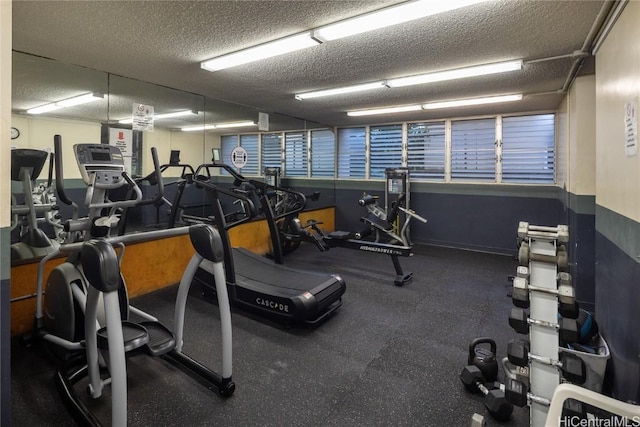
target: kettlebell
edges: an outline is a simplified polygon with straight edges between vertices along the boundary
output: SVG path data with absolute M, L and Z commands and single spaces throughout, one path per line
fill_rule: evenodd
M 494 340 L 490 338 L 482 337 L 473 340 L 469 345 L 468 364 L 477 366 L 483 374 L 485 382 L 492 382 L 497 380 L 498 374 L 498 363 L 496 357 L 496 344 Z M 489 348 L 479 346 L 482 344 L 489 344 Z

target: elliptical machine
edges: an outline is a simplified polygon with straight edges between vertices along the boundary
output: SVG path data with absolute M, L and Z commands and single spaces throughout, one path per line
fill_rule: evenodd
M 39 338 L 62 353 L 64 362 L 55 375 L 56 384 L 65 404 L 77 420 L 84 425 L 102 425 L 75 390 L 78 382 L 89 377 L 88 392 L 92 398 L 100 398 L 105 386 L 111 384 L 111 425 L 127 425 L 127 386 L 126 353 L 136 350 L 154 357 L 160 357 L 199 380 L 210 390 L 217 390 L 223 396 L 231 396 L 236 388 L 232 380 L 231 318 L 223 265 L 223 257 L 220 236 L 212 226 L 200 225 L 110 237 L 110 231 L 117 226 L 120 209 L 134 206 L 142 201 L 142 191 L 125 171 L 122 155 L 117 147 L 100 144 L 76 144 L 73 149 L 83 179 L 87 186 L 86 201 L 89 217 L 67 221 L 64 226 L 68 233 L 84 233 L 84 241 L 64 244 L 42 259 L 39 265 L 36 299 L 36 331 Z M 125 282 L 119 267 L 127 243 L 186 234 L 190 235 L 195 251 L 181 279 L 174 309 L 174 329 L 170 330 L 151 315 L 129 305 Z M 221 320 L 222 374 L 218 374 L 182 352 L 184 321 L 188 292 L 196 271 L 204 258 L 212 262 Z M 71 201 L 64 192 L 61 154 L 61 137 L 56 134 L 55 141 L 57 186 L 61 201 Z M 44 298 L 43 271 L 47 261 L 60 254 L 69 254 L 68 260 L 52 270 L 46 285 L 46 299 Z M 133 189 L 135 200 L 109 201 L 108 191 L 129 184 Z M 151 149 L 157 174 L 159 169 L 156 151 Z M 142 319 L 138 324 L 130 320 L 130 313 Z M 102 379 L 105 369 L 109 375 Z
M 30 259 L 44 256 L 54 251 L 58 245 L 58 241 L 50 239 L 44 231 L 38 227 L 39 215 L 43 217 L 46 222 L 53 226 L 55 231 L 59 220 L 58 207 L 55 202 L 55 198 L 50 191 L 52 178 L 50 169 L 47 186 L 41 185 L 34 188 L 34 184 L 43 168 L 48 156 L 47 151 L 32 149 L 12 149 L 11 154 L 11 181 L 21 182 L 24 201 L 24 205 L 18 205 L 15 197 L 12 193 L 12 229 L 19 227 L 19 240 L 11 245 L 11 260 L 17 260 Z

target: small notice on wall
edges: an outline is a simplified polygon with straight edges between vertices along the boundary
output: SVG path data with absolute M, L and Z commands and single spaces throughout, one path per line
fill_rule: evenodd
M 152 132 L 154 127 L 154 107 L 149 105 L 140 104 L 134 103 L 132 110 L 132 130 L 148 131 Z
M 109 128 L 109 145 L 115 146 L 119 148 L 123 156 L 123 160 L 125 165 L 125 169 L 130 173 L 132 164 L 132 155 L 133 151 L 132 147 L 133 143 L 133 134 L 132 130 L 115 128 Z
M 258 121 L 258 125 L 259 131 L 269 131 L 269 114 L 261 112 L 259 112 Z
M 638 96 L 625 105 L 625 156 L 636 156 L 638 152 Z

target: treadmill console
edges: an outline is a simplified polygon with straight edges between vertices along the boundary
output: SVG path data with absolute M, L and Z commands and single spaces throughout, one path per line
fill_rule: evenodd
M 125 169 L 123 158 L 120 149 L 115 146 L 104 144 L 77 144 L 73 147 L 78 166 L 83 180 L 88 186 L 93 184 L 96 188 L 109 189 L 118 188 L 125 184 L 126 180 L 123 176 Z

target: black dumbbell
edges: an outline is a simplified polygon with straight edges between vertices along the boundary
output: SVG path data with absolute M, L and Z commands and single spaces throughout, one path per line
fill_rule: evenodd
M 550 406 L 550 400 L 529 393 L 526 386 L 520 381 L 513 379 L 507 379 L 505 386 L 505 392 L 504 392 L 506 400 L 515 406 L 522 407 L 526 406 L 530 401 L 538 403 L 546 406 Z
M 461 371 L 460 378 L 467 390 L 471 392 L 481 392 L 485 397 L 484 404 L 490 414 L 498 421 L 505 421 L 509 419 L 513 410 L 513 405 L 508 402 L 502 389 L 493 382 L 488 388 L 484 383 L 484 378 L 481 370 L 476 365 L 468 365 Z
M 566 352 L 561 352 L 559 360 L 556 360 L 531 354 L 529 350 L 529 342 L 522 340 L 511 340 L 508 345 L 507 356 L 510 362 L 517 366 L 527 366 L 530 360 L 549 365 L 558 367 L 561 371 L 564 378 L 570 382 L 579 385 L 583 384 L 586 380 L 586 367 L 583 360 L 577 356 Z
M 559 332 L 559 337 L 561 341 L 570 343 L 578 341 L 578 325 L 576 320 L 562 317 L 560 318 L 558 323 L 547 322 L 528 318 L 527 314 L 524 310 L 516 308 L 512 308 L 509 317 L 509 324 L 517 333 L 524 334 L 529 334 L 529 325 L 536 325 L 558 330 Z

